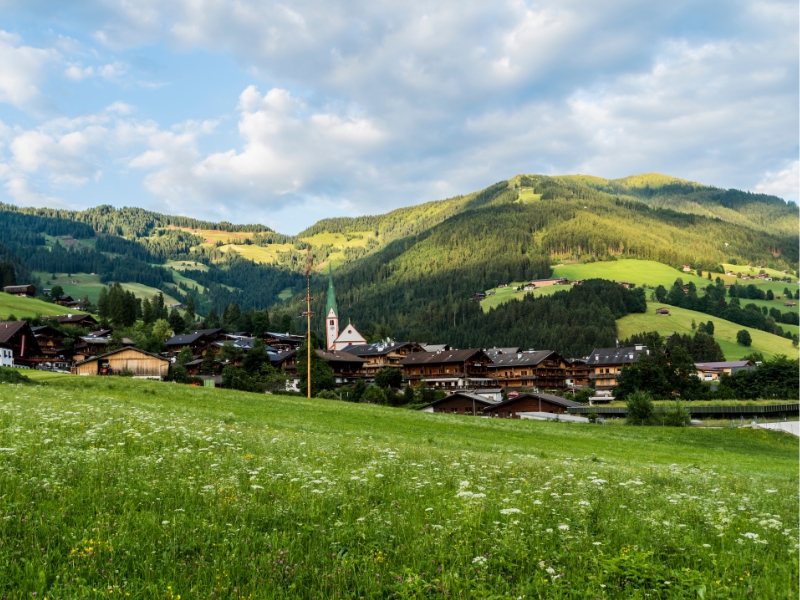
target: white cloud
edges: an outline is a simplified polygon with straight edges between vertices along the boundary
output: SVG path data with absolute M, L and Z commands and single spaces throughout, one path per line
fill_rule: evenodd
M 757 192 L 774 195 L 782 198 L 797 201 L 800 194 L 800 162 L 796 160 L 785 168 L 777 171 L 768 171 L 763 178 L 753 189 Z
M 19 36 L 0 30 L 0 83 L 0 102 L 7 103 L 25 111 L 37 113 L 45 109 L 47 102 L 39 88 L 45 76 L 45 70 L 48 64 L 58 59 L 58 54 L 52 50 L 41 49 L 22 45 Z

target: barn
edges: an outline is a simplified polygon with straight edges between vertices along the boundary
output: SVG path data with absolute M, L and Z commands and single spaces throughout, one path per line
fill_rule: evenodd
M 168 359 L 159 356 L 136 348 L 127 347 L 103 354 L 75 364 L 71 372 L 76 375 L 119 375 L 126 372 L 132 372 L 134 378 L 144 378 L 163 379 L 167 377 L 170 363 Z

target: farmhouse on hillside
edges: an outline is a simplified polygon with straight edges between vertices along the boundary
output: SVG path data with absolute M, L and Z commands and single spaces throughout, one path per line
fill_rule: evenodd
M 132 347 L 128 347 L 102 354 L 75 364 L 72 369 L 72 374 L 84 376 L 95 375 L 119 375 L 126 372 L 132 372 L 134 378 L 166 379 L 170 363 L 169 359 Z
M 588 377 L 595 382 L 595 389 L 598 395 L 610 394 L 617 385 L 617 378 L 623 367 L 636 363 L 642 354 L 650 354 L 644 345 L 637 345 L 633 347 L 595 349 L 589 357 L 586 364 L 595 371 Z
M 83 327 L 91 330 L 98 325 L 97 321 L 91 314 L 69 314 L 67 315 L 63 315 L 47 317 L 43 318 L 47 320 L 54 320 L 63 325 L 71 325 Z
M 36 294 L 36 290 L 35 286 L 31 285 L 14 285 L 12 286 L 6 286 L 2 288 L 4 292 L 9 294 L 21 297 L 33 298 Z
M 483 413 L 487 416 L 505 418 L 520 418 L 521 413 L 544 413 L 559 414 L 566 413 L 568 408 L 582 406 L 582 404 L 549 394 L 536 392 L 523 394 L 507 400 L 484 408 Z
M 452 390 L 467 388 L 486 387 L 494 382 L 487 368 L 492 361 L 482 349 L 466 349 L 435 352 L 412 352 L 400 361 L 410 385 L 416 389 L 424 379 L 429 386 L 439 388 L 448 388 Z
M 488 407 L 499 403 L 498 401 L 474 392 L 457 392 L 419 408 L 418 410 L 422 412 L 428 412 L 456 414 L 475 416 L 479 415 Z
M 507 349 L 496 349 L 496 353 L 488 352 L 492 362 L 486 366 L 487 372 L 500 387 L 531 387 L 543 389 L 566 389 L 567 369 L 567 362 L 557 353 L 549 350 L 531 351 L 524 352 L 513 348 Z

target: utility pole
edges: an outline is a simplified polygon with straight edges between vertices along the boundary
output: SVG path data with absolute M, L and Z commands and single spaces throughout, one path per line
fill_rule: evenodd
M 301 314 L 307 317 L 307 397 L 311 399 L 311 348 L 312 344 L 311 335 L 311 317 L 314 313 L 310 310 L 310 303 L 312 299 L 310 292 L 310 279 L 313 268 L 313 259 L 310 244 L 307 248 L 307 253 L 306 264 L 304 272 L 307 280 L 307 295 L 304 299 L 307 304 L 307 310 Z

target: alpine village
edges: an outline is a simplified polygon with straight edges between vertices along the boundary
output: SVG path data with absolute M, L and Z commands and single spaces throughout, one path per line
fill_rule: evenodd
M 187 385 L 383 405 L 429 412 L 486 417 L 593 421 L 626 416 L 625 400 L 640 392 L 669 403 L 669 419 L 683 425 L 691 419 L 797 416 L 798 301 L 796 206 L 776 198 L 708 187 L 652 174 L 614 181 L 520 175 L 469 196 L 434 202 L 376 217 L 322 221 L 294 238 L 256 226 L 238 226 L 109 207 L 80 212 L 1 206 L 4 293 L 10 298 L 0 330 L 1 366 L 69 373 L 78 376 L 160 379 L 167 385 Z M 710 406 L 710 401 L 776 398 L 776 403 L 749 408 Z M 686 208 L 692 200 L 713 213 L 737 212 L 736 223 L 697 215 Z M 644 242 L 625 222 L 646 219 L 655 237 Z M 767 226 L 748 217 L 761 208 L 769 209 L 774 221 Z

